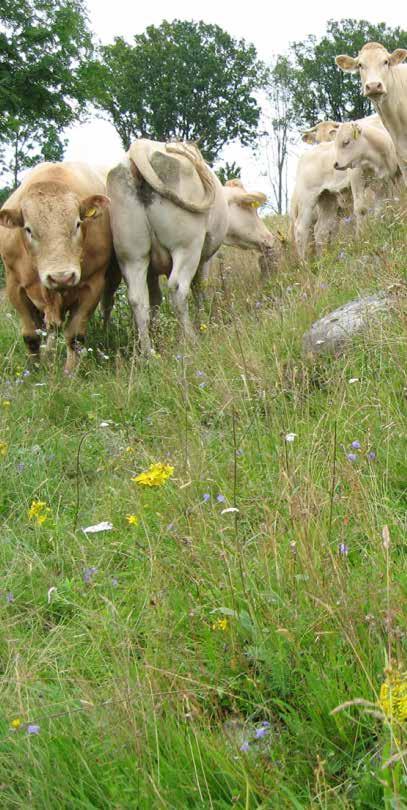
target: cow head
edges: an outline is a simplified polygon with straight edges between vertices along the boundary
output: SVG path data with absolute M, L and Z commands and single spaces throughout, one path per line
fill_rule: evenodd
M 361 80 L 363 94 L 374 101 L 378 101 L 386 95 L 392 82 L 392 68 L 404 61 L 407 56 L 407 49 L 398 48 L 389 54 L 385 47 L 380 44 L 371 42 L 364 45 L 356 58 L 345 55 L 338 55 L 335 60 L 340 69 L 346 72 L 359 72 Z
M 109 198 L 102 194 L 92 195 L 81 200 L 62 183 L 54 182 L 42 182 L 31 185 L 22 196 L 19 208 L 3 208 L 0 212 L 0 225 L 9 228 L 21 228 L 25 248 L 31 256 L 43 285 L 51 290 L 64 289 L 77 286 L 81 278 L 81 257 L 87 230 L 96 218 L 100 216 L 109 203 Z
M 271 233 L 258 215 L 258 208 L 268 201 L 266 195 L 260 192 L 247 192 L 240 180 L 233 180 L 227 182 L 223 188 L 228 205 L 228 228 L 224 243 L 244 248 L 265 249 L 274 247 L 275 240 Z
M 312 145 L 335 140 L 337 130 L 340 126 L 339 122 L 329 121 L 324 121 L 317 124 L 313 127 L 301 133 L 303 142 Z
M 359 124 L 355 122 L 343 123 L 339 128 L 336 136 L 334 149 L 335 153 L 334 169 L 339 170 L 344 170 L 353 168 L 361 156 L 362 148 L 362 130 Z

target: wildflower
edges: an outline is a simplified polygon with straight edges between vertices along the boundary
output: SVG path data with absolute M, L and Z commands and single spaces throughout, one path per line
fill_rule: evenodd
M 245 752 L 247 752 L 249 749 L 249 743 L 246 739 L 246 741 L 244 741 L 240 748 L 240 751 Z
M 111 585 L 116 588 L 117 586 L 118 588 L 118 579 L 115 577 L 114 576 L 111 580 Z
M 236 450 L 236 456 L 239 457 L 243 456 L 244 454 L 244 452 L 242 448 L 240 448 Z
M 290 542 L 290 548 L 293 555 L 295 555 L 297 552 L 297 545 L 295 541 L 291 541 L 293 542 Z
M 30 507 L 28 511 L 28 517 L 30 521 L 35 521 L 38 526 L 43 525 L 48 518 L 52 510 L 46 505 L 46 502 L 33 500 Z
M 200 384 L 199 382 L 199 388 L 203 389 L 204 388 L 206 387 L 206 383 L 205 382 L 201 382 Z
M 84 581 L 85 583 L 89 583 L 90 582 L 92 577 L 96 574 L 98 570 L 97 567 L 91 566 L 93 567 L 88 567 L 84 569 L 83 576 Z
M 369 451 L 368 455 L 367 453 L 367 457 L 370 461 L 374 461 L 376 459 L 376 455 L 375 451 Z
M 351 462 L 353 462 L 357 460 L 357 455 L 354 453 L 348 453 L 347 455 L 347 459 Z
M 255 739 L 260 739 L 267 735 L 269 732 L 270 727 L 270 723 L 266 721 L 264 721 L 259 728 L 256 729 L 255 734 Z
M 9 407 L 10 407 L 11 403 L 9 400 L 4 400 L 2 403 L 2 407 L 6 408 Z
M 171 532 L 172 531 L 173 531 L 175 527 L 174 523 L 171 523 L 167 525 L 167 531 Z
M 379 699 L 379 705 L 388 718 L 396 721 L 400 723 L 407 721 L 407 673 L 401 673 L 398 671 L 388 670 L 386 676 L 386 680 L 381 684 Z
M 285 441 L 289 443 L 295 442 L 294 441 L 297 435 L 296 433 L 290 432 L 285 435 Z
M 21 725 L 21 720 L 18 718 L 16 718 L 12 720 L 10 725 L 13 730 L 17 730 L 19 729 Z
M 210 496 L 211 497 L 209 493 L 204 493 L 202 497 L 203 501 L 206 503 L 210 500 Z
M 223 617 L 225 618 L 218 618 L 212 625 L 212 630 L 216 630 L 215 631 L 219 630 L 223 632 L 227 630 L 229 624 L 227 618 Z
M 205 372 L 200 370 L 197 370 L 196 372 L 196 376 L 198 377 L 202 377 L 205 376 Z
M 29 724 L 27 727 L 27 733 L 30 735 L 35 735 L 39 734 L 40 730 L 40 726 L 36 724 Z
M 9 605 L 10 604 L 14 602 L 14 596 L 12 592 L 8 592 L 6 595 L 6 601 Z
M 5 456 L 7 455 L 8 447 L 7 443 L 3 441 L 0 441 L 0 456 Z
M 179 362 L 184 359 L 184 355 L 180 354 L 176 354 L 178 355 L 175 355 L 175 358 L 177 362 Z
M 128 514 L 126 517 L 126 519 L 129 525 L 135 526 L 138 525 L 139 521 L 139 518 L 134 514 Z
M 359 378 L 351 378 L 348 380 L 349 384 L 353 384 L 359 381 Z
M 158 462 L 158 463 L 151 465 L 149 469 L 143 472 L 131 479 L 134 482 L 140 485 L 149 487 L 160 486 L 166 482 L 168 478 L 172 477 L 174 470 L 173 466 Z
M 113 529 L 113 524 L 107 521 L 103 521 L 98 524 L 93 525 L 82 529 L 85 534 L 89 534 L 98 533 L 104 531 L 108 531 Z
M 207 331 L 207 325 L 203 323 L 201 323 L 199 328 L 201 333 L 203 333 Z
M 218 494 L 216 497 L 217 502 L 221 503 L 225 503 L 226 501 L 226 497 L 222 494 Z
M 133 452 L 133 448 L 131 446 L 127 446 L 125 449 L 126 454 L 127 453 L 129 453 Z
M 356 440 L 351 443 L 351 447 L 354 449 L 360 449 L 361 447 L 360 441 Z
M 348 546 L 344 543 L 341 543 L 339 546 L 339 553 L 343 556 L 347 556 L 349 551 L 349 550 Z

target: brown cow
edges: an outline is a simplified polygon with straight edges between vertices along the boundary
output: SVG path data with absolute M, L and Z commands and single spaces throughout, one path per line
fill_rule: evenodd
M 31 356 L 38 358 L 40 350 L 39 330 L 45 326 L 48 330 L 61 325 L 68 314 L 65 332 L 67 355 L 65 370 L 68 374 L 74 369 L 84 338 L 89 317 L 95 309 L 104 291 L 106 275 L 113 258 L 112 240 L 108 209 L 109 199 L 106 195 L 103 177 L 84 163 L 41 163 L 29 173 L 0 211 L 0 252 L 5 266 L 7 295 L 21 317 L 22 335 Z M 105 292 L 107 310 L 111 305 L 111 293 L 116 285 L 110 281 Z

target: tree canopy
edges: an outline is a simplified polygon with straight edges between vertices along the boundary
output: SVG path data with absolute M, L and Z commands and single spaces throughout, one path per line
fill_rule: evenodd
M 99 108 L 105 111 L 119 134 L 125 149 L 135 137 L 146 137 L 161 140 L 175 138 L 197 141 L 206 159 L 213 162 L 225 144 L 237 138 L 244 144 L 252 143 L 256 136 L 260 109 L 254 93 L 264 81 L 264 69 L 253 46 L 243 40 L 237 41 L 219 27 L 201 22 L 175 20 L 171 22 L 163 21 L 158 27 L 149 26 L 144 33 L 134 37 L 133 44 L 128 44 L 123 38 L 117 38 L 112 45 L 101 47 L 98 65 L 89 66 L 90 80 L 94 82 L 94 101 Z
M 74 121 L 85 104 L 87 93 L 82 72 L 82 64 L 91 57 L 92 41 L 82 0 L 18 0 L 2 0 L 0 8 L 0 145 L 8 147 L 3 152 L 3 164 L 11 168 L 16 182 L 18 170 L 40 159 L 59 159 L 63 152 L 62 129 Z

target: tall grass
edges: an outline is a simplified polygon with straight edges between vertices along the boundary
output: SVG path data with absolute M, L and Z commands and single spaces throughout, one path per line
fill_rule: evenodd
M 406 611 L 406 338 L 402 286 L 391 318 L 363 334 L 342 357 L 310 360 L 302 353 L 302 335 L 316 318 L 357 295 L 405 283 L 406 226 L 399 212 L 391 210 L 383 221 L 372 224 L 358 244 L 346 239 L 303 269 L 288 257 L 278 274 L 264 281 L 252 256 L 227 250 L 212 279 L 206 315 L 194 314 L 202 329 L 196 349 L 185 345 L 165 300 L 155 339 L 159 355 L 147 365 L 133 356 L 134 336 L 124 292 L 120 293 L 109 334 L 104 336 L 97 316 L 89 333 L 89 351 L 75 379 L 62 378 L 63 340 L 50 364 L 28 374 L 17 319 L 4 303 L 0 326 L 1 368 L 0 396 L 1 612 L 0 804 L 2 808 L 64 809 L 118 808 L 302 808 L 406 808 L 406 737 L 377 704 L 385 667 L 405 667 Z M 157 461 L 174 466 L 174 475 L 161 488 L 140 487 L 131 479 Z M 50 510 L 41 526 L 27 515 L 33 501 L 42 501 Z M 88 535 L 82 529 L 102 521 L 112 522 L 112 530 Z M 137 515 L 138 525 L 129 524 L 127 515 Z

